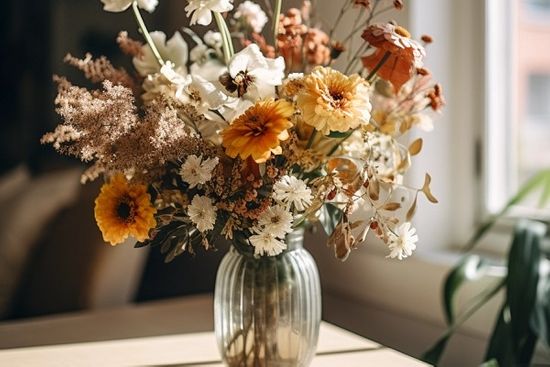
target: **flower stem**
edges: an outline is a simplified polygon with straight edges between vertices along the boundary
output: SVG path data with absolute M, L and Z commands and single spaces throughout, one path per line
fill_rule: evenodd
M 306 146 L 306 149 L 310 149 L 315 139 L 317 132 L 318 131 L 314 128 L 310 136 Z
M 161 67 L 164 66 L 165 63 L 163 59 L 153 41 L 142 17 L 138 7 L 138 1 L 134 0 L 132 3 L 132 8 L 134 15 L 139 27 L 140 31 L 145 39 L 157 61 Z
M 277 50 L 278 46 L 278 42 L 277 42 L 279 31 L 279 25 L 282 7 L 282 0 L 275 0 L 274 14 L 273 21 L 273 41 L 275 49 Z
M 386 62 L 390 56 L 392 54 L 388 51 L 386 51 L 386 52 L 380 61 L 375 67 L 368 75 L 366 79 L 369 83 L 371 83 L 376 74 L 379 70 Z
M 222 36 L 222 48 L 224 56 L 225 63 L 228 64 L 234 52 L 232 43 L 231 36 L 227 27 L 227 25 L 222 15 L 218 12 L 213 12 L 219 30 Z

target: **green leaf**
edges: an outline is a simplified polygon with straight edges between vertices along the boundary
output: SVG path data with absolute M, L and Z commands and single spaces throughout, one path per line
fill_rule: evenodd
M 519 203 L 534 191 L 549 180 L 550 180 L 550 170 L 545 170 L 539 172 L 524 184 L 519 190 L 505 205 L 498 213 L 487 220 L 479 227 L 467 244 L 463 250 L 467 252 L 472 250 L 476 245 L 480 238 L 482 238 L 487 231 L 501 218 L 508 213 L 511 207 Z
M 446 320 L 448 325 L 451 325 L 454 321 L 454 301 L 461 286 L 466 283 L 480 278 L 485 274 L 488 267 L 487 262 L 483 259 L 476 255 L 470 255 L 465 257 L 454 267 L 445 280 L 443 292 L 443 301 Z
M 550 200 L 550 175 L 546 178 L 542 194 L 541 195 L 539 201 L 539 207 L 544 209 Z
M 426 362 L 433 365 L 437 365 L 443 353 L 448 342 L 452 335 L 458 328 L 502 289 L 505 284 L 505 279 L 502 279 L 497 282 L 489 286 L 477 295 L 471 299 L 464 312 L 457 316 L 454 322 L 446 331 L 443 335 L 434 345 L 434 346 L 423 355 L 422 359 Z
M 499 366 L 499 367 L 514 366 L 514 359 L 510 323 L 509 310 L 507 306 L 503 305 L 499 313 L 495 327 L 491 336 L 485 358 L 486 361 L 492 360 L 496 360 Z
M 350 133 L 350 131 L 344 132 L 335 131 L 331 131 L 329 135 L 327 136 L 330 138 L 336 138 L 340 139 L 342 138 L 346 138 L 351 135 L 351 134 L 353 131 L 353 129 Z
M 492 359 L 490 360 L 485 362 L 480 365 L 480 367 L 499 367 L 498 361 L 496 359 Z
M 537 294 L 537 301 L 535 305 L 535 309 L 530 321 L 531 326 L 534 331 L 545 344 L 548 347 L 550 347 L 550 278 L 548 274 L 540 274 L 540 276 Z
M 330 236 L 343 217 L 343 211 L 334 205 L 329 203 L 325 203 L 319 211 L 319 220 L 325 231 L 328 236 Z
M 545 233 L 546 229 L 542 223 L 528 221 L 524 221 L 517 226 L 508 258 L 507 297 L 507 301 L 510 310 L 512 338 L 513 345 L 517 348 L 516 353 L 521 349 L 530 328 L 529 322 L 535 307 L 539 277 L 539 266 L 541 257 L 540 244 L 542 237 Z

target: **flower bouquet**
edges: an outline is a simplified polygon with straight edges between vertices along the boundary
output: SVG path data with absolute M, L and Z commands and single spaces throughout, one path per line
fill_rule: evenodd
M 314 353 L 320 318 L 319 280 L 313 259 L 301 246 L 303 229 L 320 223 L 337 258 L 344 260 L 371 232 L 389 248 L 388 257 L 402 259 L 411 255 L 419 238 L 411 224 L 420 192 L 431 202 L 438 202 L 431 193 L 429 174 L 421 188 L 410 188 L 402 183 L 413 157 L 422 150 L 422 138 L 404 146 L 408 132 L 415 128 L 432 130 L 431 115 L 445 105 L 441 88 L 422 65 L 429 36 L 423 36 L 421 42 L 414 41 L 406 29 L 394 23 L 372 23 L 372 19 L 390 10 L 404 7 L 401 0 L 345 0 L 328 34 L 316 23 L 312 2 L 304 1 L 301 8 L 282 9 L 282 0 L 264 1 L 263 7 L 251 1 L 213 0 L 188 0 L 185 9 L 192 25 L 208 26 L 214 19 L 217 30 L 208 30 L 202 37 L 187 27 L 167 40 L 165 33 L 148 31 L 139 11 L 155 11 L 157 0 L 101 0 L 106 11 L 121 12 L 131 8 L 144 41 L 137 41 L 122 31 L 116 39 L 122 51 L 132 57 L 134 72 L 115 67 L 105 57 L 81 59 L 68 55 L 65 61 L 81 70 L 98 89 L 81 88 L 56 75 L 58 94 L 55 102 L 63 123 L 41 139 L 59 151 L 92 163 L 82 176 L 82 183 L 102 177 L 106 180 L 95 202 L 95 218 L 105 241 L 115 246 L 130 236 L 138 241 L 135 247 L 158 246 L 168 262 L 184 252 L 193 253 L 199 247 L 214 249 L 218 239 L 228 239 L 233 245 L 221 264 L 216 286 L 216 329 L 223 358 L 230 366 L 265 365 L 306 365 Z M 348 36 L 338 40 L 333 36 L 345 13 L 355 12 L 355 20 Z M 362 42 L 356 45 L 355 34 L 362 31 Z M 404 208 L 404 192 L 412 198 Z

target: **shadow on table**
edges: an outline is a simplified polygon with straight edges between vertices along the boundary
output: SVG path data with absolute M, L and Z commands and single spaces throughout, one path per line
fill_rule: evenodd
M 139 367 L 180 367 L 203 366 L 218 366 L 223 363 L 221 360 L 212 360 L 210 361 L 195 362 L 176 364 L 161 364 L 138 366 Z M 335 355 L 342 354 L 349 354 L 362 352 L 375 351 L 386 349 L 384 346 L 376 346 L 378 347 L 361 348 L 333 351 L 320 352 L 315 355 L 318 356 Z

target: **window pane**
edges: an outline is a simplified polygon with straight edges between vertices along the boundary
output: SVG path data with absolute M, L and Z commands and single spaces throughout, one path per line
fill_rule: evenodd
M 511 40 L 515 42 L 513 59 L 515 59 L 515 71 L 517 86 L 511 86 L 515 89 L 516 111 L 516 134 L 511 135 L 516 141 L 511 143 L 517 147 L 517 157 L 513 159 L 512 172 L 512 177 L 517 177 L 516 181 L 519 186 L 541 169 L 550 167 L 550 0 L 515 0 L 517 12 L 514 12 L 516 19 L 512 22 L 515 28 L 515 34 L 511 34 Z M 536 201 L 529 203 L 534 206 Z

